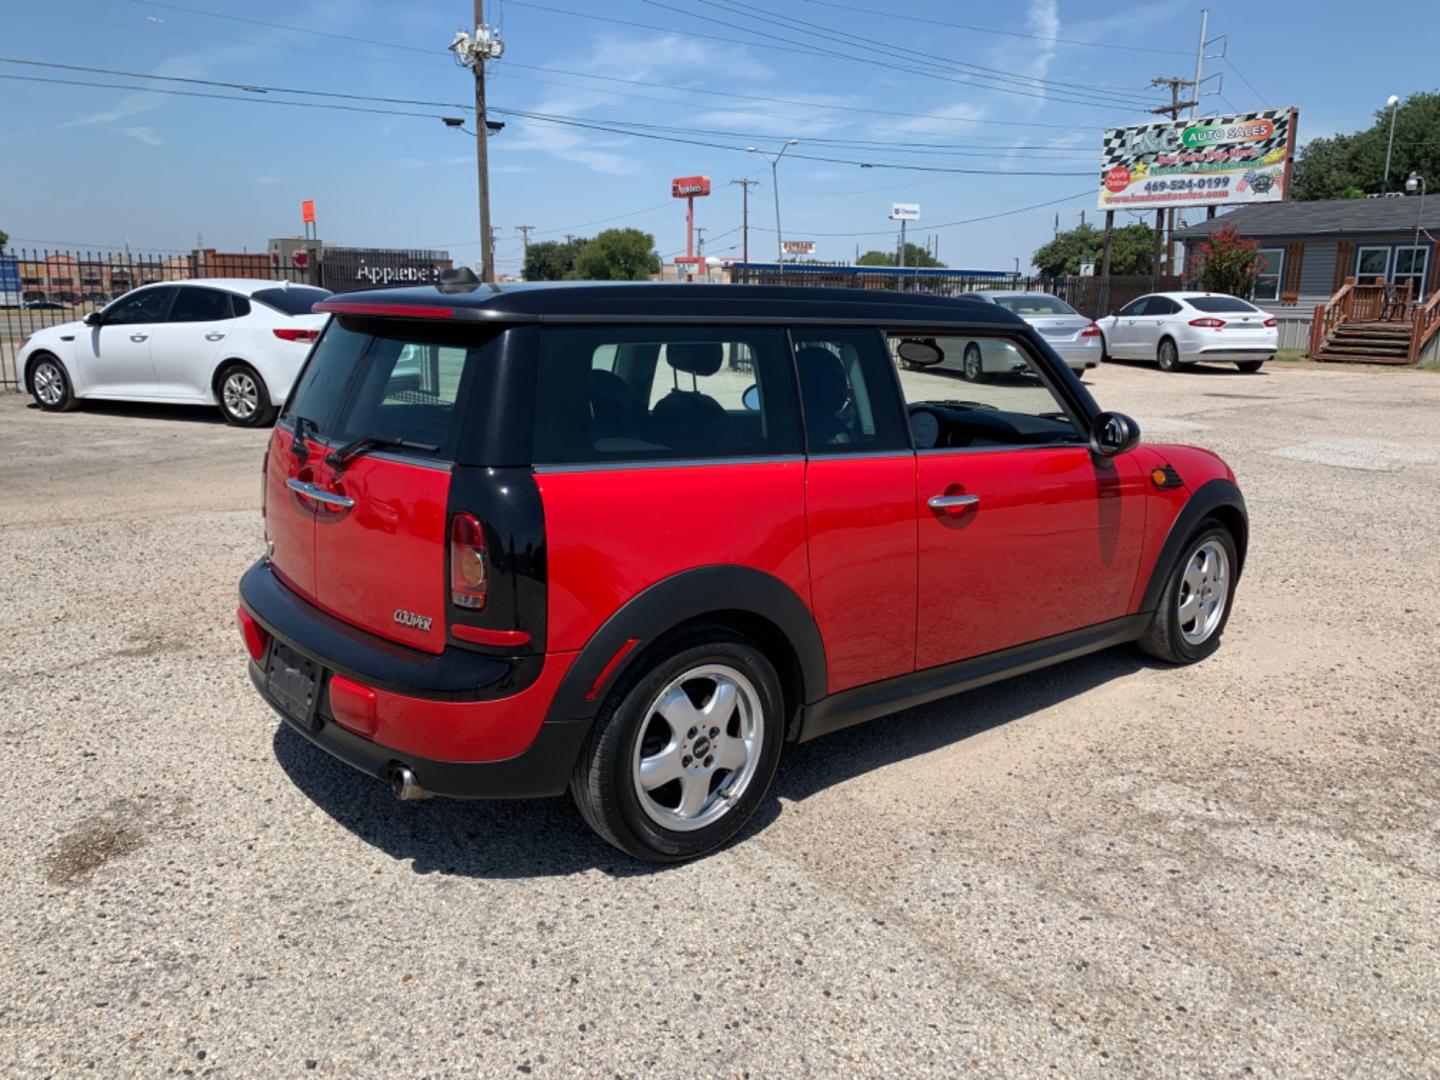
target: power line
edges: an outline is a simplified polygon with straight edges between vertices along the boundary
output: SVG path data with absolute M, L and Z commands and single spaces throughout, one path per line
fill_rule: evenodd
M 1077 46 L 1135 52 L 1143 52 L 1190 56 L 1185 50 L 1161 49 L 1067 38 L 1049 38 L 1041 35 L 976 26 L 898 13 L 888 10 L 882 15 L 885 20 L 897 20 L 945 27 L 979 33 Z M 802 0 L 814 5 L 860 13 L 873 18 L 879 17 L 875 11 L 857 6 L 828 0 Z
M 1086 91 L 1084 99 L 1072 92 L 1066 97 L 1048 93 L 1042 88 L 1034 92 L 1002 84 L 996 85 L 976 80 L 996 80 L 998 76 L 980 73 L 971 73 L 958 77 L 920 68 L 902 66 L 893 59 L 888 60 L 856 55 L 806 43 L 748 27 L 734 27 L 758 37 L 792 46 L 799 46 L 803 52 L 832 57 L 948 82 L 1025 97 L 1062 101 L 1074 104 L 1114 106 L 1119 104 L 1108 91 Z M 730 28 L 732 24 L 724 20 L 674 7 L 662 0 L 640 0 L 645 4 Z M 895 54 L 896 50 L 879 42 L 864 41 L 861 46 Z M 734 15 L 746 13 L 719 4 L 714 0 L 697 0 Z M 898 58 L 914 62 L 915 56 L 912 52 L 900 52 Z M 757 21 L 776 23 L 774 19 L 761 16 L 748 15 Z M 963 70 L 965 66 L 953 61 L 945 61 L 949 65 Z M 745 42 L 756 47 L 774 47 L 755 42 Z M 1014 73 L 1007 72 L 1003 75 L 1013 81 L 1016 77 Z M 821 36 L 828 34 L 821 28 Z M 835 41 L 836 35 L 828 35 Z
M 129 0 L 134 4 L 226 20 L 353 42 L 424 54 L 435 54 L 444 55 L 444 50 L 413 46 L 307 28 L 269 22 L 252 18 L 193 8 L 157 0 Z
M 976 64 L 876 39 L 872 36 L 859 36 L 817 23 L 767 11 L 743 0 L 694 0 L 699 3 L 748 18 L 851 46 L 858 46 L 868 50 L 878 49 L 907 62 L 935 62 L 932 66 L 977 72 L 981 78 L 995 79 L 1031 87 L 1055 87 L 1064 90 L 1131 100 L 1140 96 L 1129 88 L 1120 88 L 1091 84 L 1082 84 L 1025 75 L 1005 69 Z M 643 0 L 671 10 L 679 10 L 657 0 Z
M 1238 68 L 1227 55 L 1222 57 L 1230 68 L 1250 90 L 1256 97 L 1260 103 L 1266 107 L 1270 107 L 1268 97 L 1254 86 L 1254 85 Z
M 985 215 L 938 224 L 925 226 L 927 231 L 934 231 L 989 221 L 1066 203 L 1082 197 L 1093 198 L 1095 193 L 1094 189 L 1088 188 L 1083 191 L 1052 200 Z M 847 232 L 807 232 L 809 236 L 830 237 L 894 236 L 895 229 L 889 229 Z M 758 226 L 751 226 L 759 231 L 775 231 Z

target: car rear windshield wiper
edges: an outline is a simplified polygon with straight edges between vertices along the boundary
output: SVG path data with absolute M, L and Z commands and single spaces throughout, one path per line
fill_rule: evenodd
M 353 458 L 377 449 L 391 447 L 437 453 L 441 447 L 437 445 L 418 442 L 401 438 L 376 435 L 363 435 L 325 455 L 325 463 L 338 472 L 344 469 Z
M 306 429 L 310 431 L 312 437 L 318 442 L 319 438 L 318 425 L 312 420 L 303 416 L 296 416 L 295 421 L 295 433 L 290 450 L 299 463 L 303 464 L 309 458 L 309 450 L 305 437 Z

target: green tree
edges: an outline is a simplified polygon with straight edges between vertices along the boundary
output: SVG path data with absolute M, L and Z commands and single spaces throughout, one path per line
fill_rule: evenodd
M 905 267 L 931 267 L 944 268 L 946 264 L 938 260 L 922 246 L 907 242 L 905 246 Z M 871 250 L 862 255 L 857 261 L 857 265 L 868 266 L 898 266 L 896 252 L 887 252 L 876 250 Z
M 8 234 L 2 229 L 0 229 L 0 250 L 2 250 L 6 247 L 9 238 Z
M 637 229 L 625 228 L 604 230 L 583 247 L 576 258 L 574 267 L 567 277 L 583 280 L 644 280 L 650 275 L 660 272 L 661 260 L 655 249 L 653 235 Z
M 1242 237 L 1233 226 L 1223 226 L 1198 245 L 1198 253 L 1201 261 L 1198 276 L 1200 287 L 1205 291 L 1232 295 L 1244 298 L 1250 296 L 1257 277 L 1265 267 L 1265 260 L 1259 254 L 1259 241 Z
M 575 261 L 580 251 L 589 241 L 583 238 L 572 238 L 565 241 L 542 241 L 529 245 L 524 261 L 523 274 L 526 281 L 564 280 L 574 268 Z
M 1095 262 L 1098 273 L 1102 260 L 1104 244 L 1104 232 L 1090 223 L 1059 234 L 1052 240 L 1034 252 L 1031 261 L 1044 276 L 1078 275 L 1082 262 Z M 1150 274 L 1153 261 L 1154 232 L 1149 225 L 1134 224 L 1118 228 L 1113 231 L 1111 254 L 1111 274 L 1121 276 Z
M 1297 200 L 1313 200 L 1352 197 L 1349 189 L 1357 189 L 1362 193 L 1380 193 L 1384 187 L 1384 168 L 1391 123 L 1391 111 L 1383 107 L 1375 111 L 1375 123 L 1362 131 L 1311 140 L 1298 154 L 1290 195 Z M 1428 178 L 1440 175 L 1440 145 L 1433 134 L 1440 129 L 1440 92 L 1416 92 L 1399 105 L 1395 115 L 1395 134 L 1389 186 L 1391 192 L 1403 191 L 1403 182 L 1413 170 Z

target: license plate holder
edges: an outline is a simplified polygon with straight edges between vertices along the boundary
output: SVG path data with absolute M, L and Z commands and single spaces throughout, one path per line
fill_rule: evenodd
M 265 672 L 267 691 L 287 716 L 309 729 L 315 729 L 318 715 L 318 693 L 321 671 L 318 665 L 281 642 L 273 641 L 267 656 Z

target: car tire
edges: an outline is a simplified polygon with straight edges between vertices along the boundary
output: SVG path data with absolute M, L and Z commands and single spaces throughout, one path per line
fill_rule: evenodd
M 1260 371 L 1265 361 L 1261 360 L 1236 361 L 1236 366 L 1238 370 L 1244 373 L 1254 373 Z
M 966 381 L 973 382 L 983 381 L 985 374 L 983 368 L 983 355 L 979 345 L 973 342 L 967 345 L 963 353 L 961 372 L 962 376 Z
M 41 353 L 32 359 L 27 382 L 31 395 L 42 410 L 55 412 L 72 411 L 79 407 L 79 400 L 74 394 L 68 371 L 58 358 L 48 353 Z
M 273 422 L 278 410 L 271 402 L 264 381 L 252 367 L 242 362 L 233 362 L 223 366 L 216 378 L 216 399 L 225 422 L 234 426 L 249 427 L 265 426 Z
M 1216 651 L 1232 610 L 1239 565 L 1234 538 L 1228 528 L 1216 519 L 1208 518 L 1202 521 L 1184 547 L 1182 555 L 1170 569 L 1159 603 L 1138 643 L 1142 651 L 1151 656 L 1175 664 L 1190 664 L 1204 659 Z
M 1157 363 L 1160 370 L 1166 372 L 1176 371 L 1180 365 L 1178 348 L 1173 340 L 1169 338 L 1165 338 L 1160 341 L 1157 352 Z
M 605 841 L 641 861 L 671 863 L 703 856 L 732 839 L 764 800 L 777 769 L 786 725 L 779 679 L 772 664 L 752 642 L 724 627 L 696 630 L 662 648 L 619 681 L 597 718 L 572 774 L 571 793 L 585 821 Z M 718 763 L 724 759 L 735 763 L 728 769 Z

